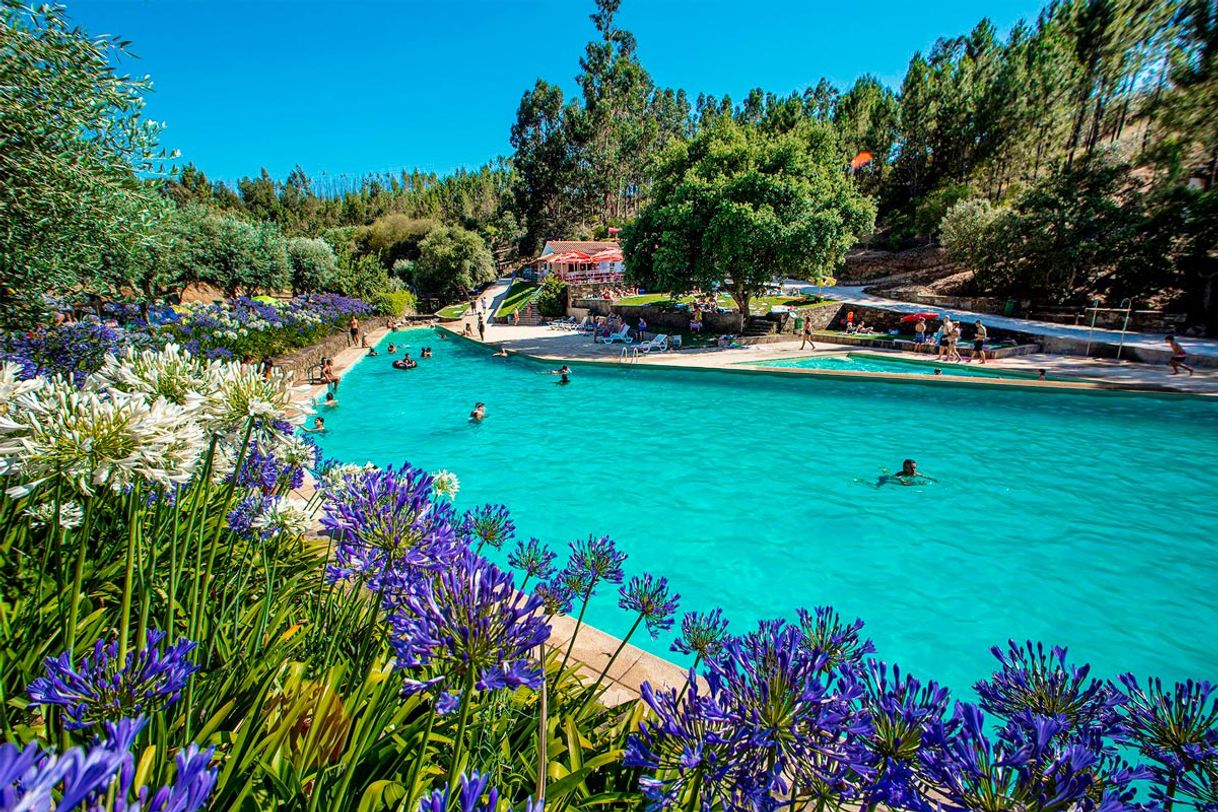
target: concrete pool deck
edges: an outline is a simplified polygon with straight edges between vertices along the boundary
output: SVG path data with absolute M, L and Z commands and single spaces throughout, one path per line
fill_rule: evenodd
M 788 341 L 745 346 L 737 349 L 693 348 L 667 352 L 635 353 L 628 348 L 623 361 L 623 345 L 594 343 L 589 336 L 542 326 L 515 326 L 494 324 L 486 327 L 485 345 L 544 360 L 587 363 L 630 364 L 739 371 L 746 370 L 785 374 L 803 374 L 911 380 L 936 384 L 1039 387 L 1050 389 L 1107 390 L 1218 395 L 1218 372 L 1202 368 L 1193 375 L 1171 375 L 1166 365 L 1159 365 L 1046 354 L 1035 354 L 986 362 L 985 370 L 1034 373 L 1043 368 L 1048 376 L 1067 380 L 1039 382 L 1033 379 L 1003 379 L 986 377 L 834 371 L 758 366 L 764 362 L 859 352 L 901 360 L 926 362 L 934 359 L 925 354 L 849 346 L 817 341 L 815 350 L 801 349 L 797 336 Z M 463 321 L 439 326 L 459 335 Z

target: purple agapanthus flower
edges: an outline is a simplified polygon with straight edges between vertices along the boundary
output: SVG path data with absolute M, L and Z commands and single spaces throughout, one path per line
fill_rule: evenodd
M 1081 737 L 1071 736 L 1065 717 L 1046 717 L 1029 714 L 1017 724 L 1008 724 L 995 738 L 989 735 L 981 708 L 958 702 L 953 718 L 929 725 L 920 755 L 922 773 L 933 786 L 941 809 L 963 812 L 978 809 L 1009 809 L 1076 810 L 1080 812 L 1116 812 L 1133 808 L 1131 783 L 1146 778 L 1148 773 L 1126 765 L 1106 752 L 1101 738 L 1092 731 Z
M 226 517 L 228 529 L 240 538 L 249 539 L 254 535 L 254 521 L 263 513 L 272 498 L 255 494 L 249 494 L 238 502 L 229 512 Z
M 570 614 L 573 608 L 574 593 L 569 584 L 557 575 L 539 584 L 534 588 L 534 594 L 542 600 L 543 610 L 548 617 L 557 614 Z
M 505 505 L 488 504 L 469 511 L 465 514 L 462 525 L 463 533 L 472 543 L 476 542 L 476 552 L 484 545 L 497 550 L 514 537 L 516 528 Z
M 644 624 L 653 639 L 657 638 L 660 631 L 666 630 L 672 627 L 680 596 L 670 592 L 666 578 L 645 574 L 641 577 L 634 576 L 629 583 L 619 588 L 619 606 L 626 611 L 637 614 Z
M 700 660 L 708 660 L 718 655 L 727 636 L 728 623 L 720 608 L 715 608 L 712 612 L 704 614 L 695 612 L 687 612 L 682 619 L 680 636 L 672 643 L 671 650 L 685 654 L 693 654 Z
M 1048 652 L 1043 644 L 1027 642 L 1023 647 L 1010 640 L 1006 651 L 996 646 L 990 649 L 1001 666 L 990 678 L 975 685 L 982 710 L 1009 721 L 1023 711 L 1042 717 L 1064 717 L 1070 730 L 1077 731 L 1094 729 L 1106 737 L 1115 734 L 1120 723 L 1119 707 L 1126 699 L 1110 682 L 1088 678 L 1090 665 L 1077 666 L 1066 663 L 1067 649 L 1053 646 Z
M 826 655 L 829 668 L 845 663 L 858 663 L 868 654 L 874 653 L 875 649 L 871 641 L 861 637 L 860 633 L 864 625 L 861 618 L 847 624 L 832 606 L 818 606 L 810 613 L 802 609 L 797 612 L 800 627 L 803 633 L 805 646 Z
M 596 584 L 602 581 L 614 584 L 620 584 L 624 577 L 622 566 L 626 558 L 626 554 L 619 551 L 611 538 L 607 536 L 599 537 L 590 536 L 587 540 L 571 542 L 571 554 L 566 569 L 589 585 L 589 589 L 594 589 Z
M 687 686 L 656 691 L 649 682 L 643 682 L 640 691 L 643 701 L 652 710 L 653 718 L 640 723 L 639 730 L 627 738 L 624 757 L 624 765 L 649 771 L 640 778 L 640 787 L 648 801 L 648 809 L 697 809 L 707 812 L 715 808 L 732 808 L 740 799 L 732 779 L 734 753 L 744 732 L 727 727 L 722 713 L 712 698 L 703 693 L 695 671 L 690 669 Z
M 756 631 L 727 641 L 720 656 L 710 661 L 707 675 L 710 691 L 727 724 L 747 735 L 733 753 L 738 788 L 752 799 L 790 793 L 792 779 L 800 791 L 820 796 L 829 793 L 846 801 L 855 796 L 858 785 L 872 774 L 864 744 L 872 729 L 860 705 L 862 687 L 848 663 L 831 665 L 828 653 L 807 647 L 802 629 L 779 620 L 760 622 Z
M 1218 698 L 1215 694 L 1216 686 L 1206 681 L 1185 681 L 1166 689 L 1159 679 L 1149 679 L 1144 688 L 1133 675 L 1126 673 L 1119 678 L 1125 692 L 1121 740 L 1137 749 L 1148 762 L 1153 778 L 1152 799 L 1165 804 L 1173 800 L 1179 792 L 1201 803 L 1218 800 L 1207 795 L 1213 790 L 1218 772 Z
M 527 543 L 521 540 L 517 541 L 515 548 L 509 556 L 508 561 L 510 565 L 524 572 L 528 578 L 544 579 L 550 577 L 554 571 L 553 561 L 556 557 L 556 553 L 544 547 L 537 538 L 530 538 Z
M 863 703 L 873 730 L 866 741 L 874 776 L 862 788 L 861 795 L 866 804 L 881 804 L 888 808 L 928 812 L 934 807 L 925 783 L 918 774 L 919 756 L 924 736 L 931 726 L 941 722 L 948 708 L 949 696 L 948 690 L 932 682 L 924 684 L 911 676 L 902 674 L 899 667 L 893 666 L 890 673 L 886 663 L 870 659 L 861 673 L 864 689 Z
M 486 691 L 524 686 L 538 688 L 544 679 L 540 665 L 533 658 L 538 647 L 549 637 L 550 627 L 545 623 L 541 598 L 516 591 L 512 577 L 467 549 L 432 577 L 416 579 L 405 591 L 388 617 L 390 642 L 396 654 L 398 666 L 413 671 L 427 669 L 424 677 L 407 679 L 406 693 L 476 689 Z
M 130 751 L 145 720 L 138 718 L 105 724 L 105 734 L 89 747 L 74 747 L 60 754 L 44 751 L 34 743 L 21 750 L 11 743 L 0 743 L 0 809 L 65 810 L 139 809 L 143 812 L 195 812 L 204 807 L 215 782 L 217 770 L 210 767 L 214 749 L 201 750 L 193 743 L 177 755 L 177 772 L 172 785 L 152 791 L 144 786 L 132 792 L 136 760 Z
M 236 484 L 242 487 L 255 489 L 266 495 L 274 494 L 283 484 L 290 490 L 300 487 L 303 482 L 304 472 L 302 468 L 285 464 L 277 458 L 273 451 L 264 448 L 256 439 L 250 443 L 240 469 L 236 474 Z
M 351 579 L 359 581 L 374 590 L 381 589 L 384 575 L 393 573 L 395 581 L 418 571 L 432 571 L 442 568 L 456 556 L 461 548 L 454 526 L 451 507 L 434 499 L 431 474 L 404 465 L 401 469 L 369 470 L 347 475 L 343 486 L 328 494 L 320 524 L 336 539 L 334 562 L 327 568 L 330 581 Z
M 511 812 L 511 809 L 499 810 L 499 793 L 496 787 L 488 787 L 489 775 L 474 772 L 467 775 L 460 775 L 460 783 L 455 806 L 450 803 L 450 791 L 448 787 L 436 790 L 430 795 L 421 800 L 418 812 L 477 812 Z M 530 800 L 525 803 L 522 812 L 542 812 L 544 805 L 541 801 L 535 802 Z
M 184 638 L 161 651 L 160 645 L 166 634 L 149 628 L 145 647 L 128 652 L 124 661 L 119 662 L 117 641 L 106 644 L 100 640 L 95 643 L 92 656 L 86 656 L 78 667 L 73 663 L 70 651 L 45 661 L 46 675 L 33 681 L 27 690 L 35 704 L 62 706 L 66 725 L 70 729 L 81 729 L 103 722 L 111 722 L 153 712 L 175 703 L 191 675 L 199 669 L 188 657 L 197 644 Z

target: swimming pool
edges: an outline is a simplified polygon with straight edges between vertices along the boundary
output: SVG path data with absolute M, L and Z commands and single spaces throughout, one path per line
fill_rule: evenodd
M 363 359 L 341 382 L 339 407 L 326 415 L 329 432 L 320 438 L 326 454 L 350 461 L 446 468 L 460 476 L 459 508 L 500 501 L 509 505 L 521 536 L 536 536 L 562 552 L 570 539 L 608 533 L 628 552 L 627 575 L 650 571 L 668 577 L 685 610 L 723 606 L 738 633 L 761 619 L 827 603 L 864 620 L 882 658 L 963 691 L 992 670 L 988 647 L 1014 637 L 1070 646 L 1071 657 L 1110 677 L 1125 670 L 1166 678 L 1214 678 L 1218 660 L 1211 632 L 1218 624 L 1218 403 L 1210 399 L 925 386 L 903 382 L 630 367 L 575 367 L 570 386 L 557 386 L 544 366 L 521 358 L 491 359 L 489 349 L 422 330 L 393 335 L 415 355 L 423 343 L 435 353 L 410 372 L 391 369 L 392 356 Z M 882 468 L 895 469 L 906 456 L 939 482 L 925 487 L 874 486 Z M 608 589 L 589 612 L 591 623 L 620 636 L 629 625 Z M 642 633 L 634 642 L 669 659 L 669 635 L 652 642 Z M 466 421 L 476 400 L 486 401 L 488 419 L 479 426 Z
M 861 353 L 843 353 L 843 354 L 752 362 L 758 366 L 785 368 L 926 375 L 933 376 L 935 369 L 940 369 L 944 375 L 980 378 L 1035 379 L 1036 373 L 986 369 L 979 364 L 967 365 L 960 363 L 934 363 L 933 356 L 921 361 L 910 359 L 889 359 Z M 1062 380 L 1055 376 L 1051 380 Z

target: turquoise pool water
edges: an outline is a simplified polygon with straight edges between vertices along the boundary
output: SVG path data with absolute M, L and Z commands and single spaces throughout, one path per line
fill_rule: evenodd
M 819 356 L 756 362 L 758 366 L 785 368 L 928 375 L 933 377 L 935 368 L 941 369 L 944 375 L 967 377 L 1035 379 L 1035 373 L 1022 374 L 1008 370 L 999 372 L 982 368 L 979 364 L 967 365 L 960 363 L 949 363 L 935 364 L 928 362 L 888 360 L 862 354 L 850 354 Z
M 416 356 L 419 345 L 432 345 L 435 355 L 410 372 L 391 369 L 392 355 L 364 359 L 344 377 L 322 444 L 329 455 L 352 461 L 452 469 L 461 479 L 460 508 L 496 501 L 510 505 L 520 534 L 537 536 L 557 549 L 588 533 L 609 534 L 630 554 L 627 574 L 649 570 L 666 576 L 682 597 L 682 610 L 724 606 L 737 632 L 762 619 L 827 602 L 863 620 L 882 657 L 962 691 L 992 670 L 988 647 L 1012 637 L 1069 645 L 1072 657 L 1110 676 L 1126 670 L 1168 678 L 1218 678 L 1218 498 L 1218 402 L 1203 399 L 1019 391 L 897 382 L 659 369 L 576 367 L 568 387 L 528 360 L 490 358 L 490 350 L 423 330 L 393 335 Z M 895 469 L 908 456 L 939 482 L 923 487 L 874 486 L 883 467 Z M 609 590 L 590 611 L 591 623 L 619 636 L 629 626 Z M 671 636 L 652 641 L 644 635 L 635 642 L 666 657 Z M 476 400 L 486 401 L 488 418 L 479 426 L 466 421 Z

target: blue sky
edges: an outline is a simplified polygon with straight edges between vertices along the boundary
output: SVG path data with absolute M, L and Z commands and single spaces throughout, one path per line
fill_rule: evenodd
M 215 178 L 230 180 L 266 169 L 281 178 L 298 162 L 311 175 L 351 175 L 416 167 L 443 173 L 510 153 L 509 130 L 522 93 L 540 76 L 573 93 L 582 48 L 593 35 L 591 0 L 326 0 L 67 0 L 68 12 L 92 34 L 111 33 L 132 41 L 137 60 L 125 60 L 126 71 L 152 75 L 155 85 L 146 113 L 168 124 L 162 143 Z M 1033 18 L 1042 4 L 1036 0 L 939 0 L 933 4 L 893 0 L 829 4 L 792 0 L 624 0 L 619 20 L 636 35 L 642 62 L 659 85 L 740 98 L 755 85 L 782 94 L 813 85 L 822 74 L 842 87 L 867 71 L 896 86 L 913 51 L 927 49 L 938 36 L 966 33 L 984 15 L 1004 32 L 1019 18 Z

